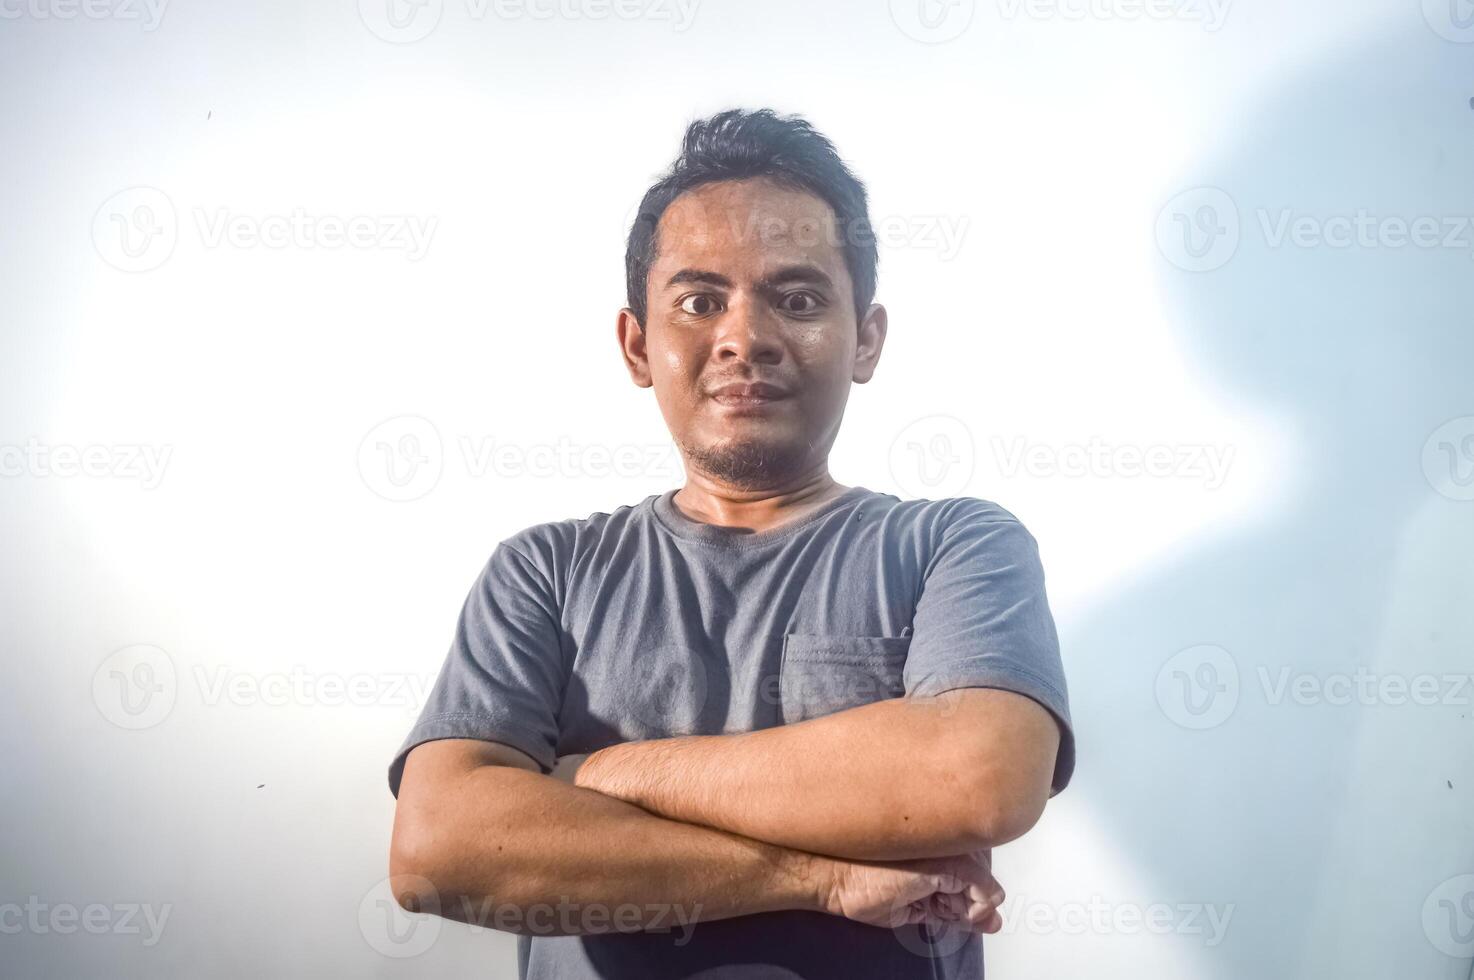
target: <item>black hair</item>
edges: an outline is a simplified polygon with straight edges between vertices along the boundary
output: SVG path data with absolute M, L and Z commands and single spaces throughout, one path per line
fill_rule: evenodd
M 668 172 L 646 191 L 628 235 L 626 257 L 627 302 L 642 327 L 646 324 L 648 275 L 659 248 L 656 232 L 662 214 L 679 195 L 702 185 L 720 181 L 764 177 L 820 197 L 833 209 L 838 220 L 839 239 L 852 283 L 857 318 L 863 315 L 873 300 L 877 282 L 878 251 L 869 219 L 866 190 L 841 159 L 831 141 L 798 115 L 780 116 L 770 109 L 731 109 L 691 123 L 686 130 L 681 151 Z

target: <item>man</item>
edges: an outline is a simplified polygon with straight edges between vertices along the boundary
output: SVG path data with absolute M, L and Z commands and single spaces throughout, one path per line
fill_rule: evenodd
M 1074 746 L 1057 640 L 1034 537 L 998 505 L 974 498 L 911 501 L 835 482 L 826 466 L 852 384 L 872 378 L 887 330 L 886 310 L 873 302 L 877 260 L 864 191 L 827 139 L 798 117 L 732 110 L 692 124 L 672 170 L 646 193 L 628 242 L 628 306 L 618 314 L 617 334 L 631 379 L 654 394 L 687 468 L 685 486 L 603 514 L 529 527 L 498 544 L 467 598 L 452 647 L 423 713 L 389 769 L 397 803 L 390 881 L 402 906 L 518 933 L 521 978 L 981 978 L 981 932 L 997 932 L 1002 891 L 990 873 L 990 849 L 1026 833 L 1073 772 Z

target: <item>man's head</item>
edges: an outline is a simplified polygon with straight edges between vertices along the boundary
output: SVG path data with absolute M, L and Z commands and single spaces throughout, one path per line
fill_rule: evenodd
M 877 258 L 863 186 L 848 170 L 829 141 L 801 118 L 776 116 L 771 110 L 728 111 L 690 125 L 675 165 L 645 195 L 629 238 L 626 262 L 629 306 L 620 312 L 618 333 L 635 384 L 654 388 L 660 408 L 690 470 L 735 490 L 782 490 L 822 470 L 839 427 L 851 384 L 870 380 L 887 331 L 885 309 L 873 303 Z M 718 390 L 735 385 L 758 385 L 757 393 L 777 396 L 751 404 Z

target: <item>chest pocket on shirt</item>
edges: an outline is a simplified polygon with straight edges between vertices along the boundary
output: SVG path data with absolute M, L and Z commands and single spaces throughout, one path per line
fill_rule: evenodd
M 783 721 L 787 724 L 821 716 L 872 702 L 904 695 L 903 671 L 912 637 L 859 637 L 801 634 L 784 634 L 779 684 Z

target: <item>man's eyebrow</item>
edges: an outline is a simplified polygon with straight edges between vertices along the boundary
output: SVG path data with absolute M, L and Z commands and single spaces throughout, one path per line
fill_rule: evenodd
M 666 288 L 681 284 L 707 284 L 729 289 L 732 287 L 732 282 L 726 277 L 714 272 L 691 268 L 686 268 L 675 273 L 666 283 Z
M 832 289 L 833 285 L 831 278 L 820 267 L 806 263 L 784 266 L 759 282 L 759 288 L 768 289 L 791 283 L 808 283 Z
M 833 285 L 831 278 L 819 266 L 804 263 L 781 267 L 757 283 L 760 290 L 769 290 L 784 285 L 798 282 L 809 283 L 832 289 Z M 674 273 L 666 283 L 666 288 L 681 284 L 706 284 L 728 289 L 734 285 L 730 279 L 718 273 L 694 268 L 686 268 Z

